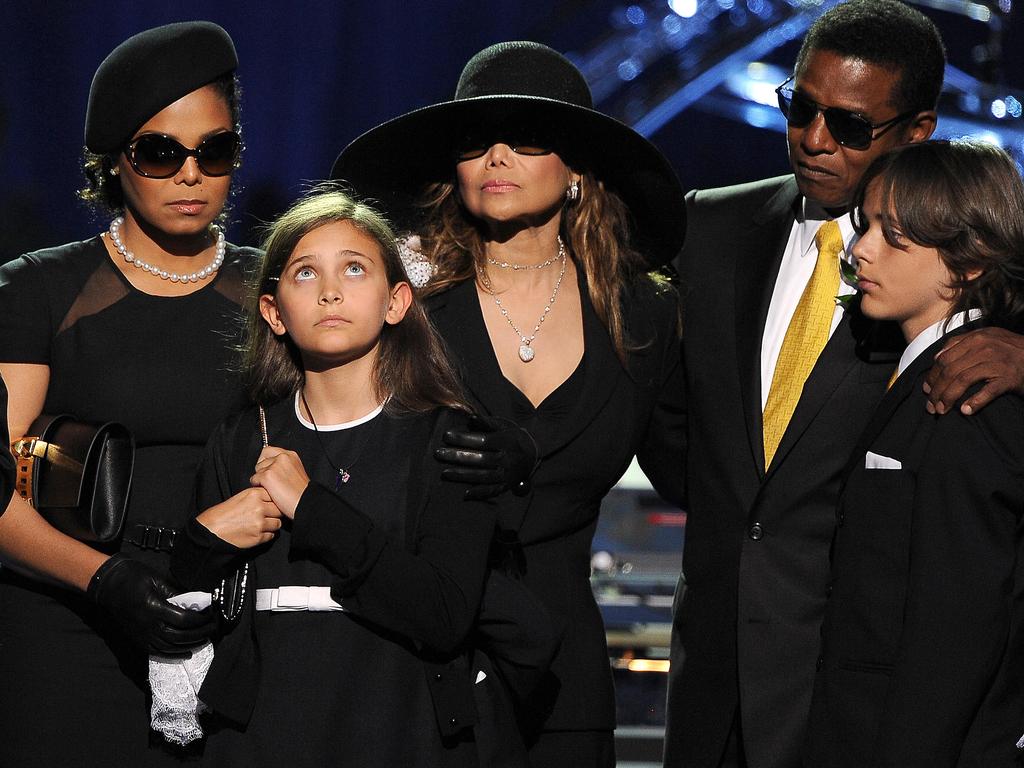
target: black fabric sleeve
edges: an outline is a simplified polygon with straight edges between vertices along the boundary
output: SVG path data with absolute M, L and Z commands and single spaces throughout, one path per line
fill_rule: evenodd
M 228 573 L 239 565 L 244 556 L 244 551 L 216 536 L 194 518 L 201 512 L 233 496 L 226 457 L 230 455 L 235 429 L 223 423 L 208 441 L 203 459 L 198 470 L 194 507 L 191 519 L 177 536 L 171 559 L 171 575 L 187 590 L 201 589 L 209 592 Z M 237 418 L 230 422 L 237 425 Z
M 398 632 L 438 653 L 450 653 L 462 645 L 473 624 L 483 587 L 489 544 L 494 527 L 495 516 L 492 503 L 463 500 L 464 488 L 456 484 L 435 484 L 423 513 L 417 535 L 415 555 L 387 536 L 347 502 L 314 482 L 301 497 L 295 516 L 292 547 L 314 553 L 336 573 L 331 593 L 347 610 L 385 628 Z
M 488 574 L 474 632 L 474 646 L 487 655 L 517 704 L 526 704 L 542 709 L 546 708 L 546 702 L 530 700 L 533 694 L 542 688 L 546 680 L 550 664 L 558 649 L 564 627 L 557 626 L 543 602 L 520 580 L 493 569 Z
M 198 513 L 232 496 L 237 490 L 230 481 L 231 469 L 253 464 L 252 448 L 259 445 L 255 413 L 252 409 L 232 418 L 217 428 L 207 445 L 197 478 L 194 515 L 181 534 L 172 553 L 171 572 L 186 588 L 210 591 L 245 562 L 246 558 L 254 558 L 257 550 L 243 550 L 221 540 L 194 519 Z M 260 660 L 258 639 L 255 630 L 255 591 L 256 575 L 254 565 L 250 570 L 247 597 L 243 597 L 242 612 L 235 622 L 226 621 L 222 627 L 224 634 L 217 642 L 215 657 L 199 692 L 200 700 L 221 716 L 242 726 L 249 721 L 258 693 L 260 681 Z
M 464 500 L 464 486 L 440 481 L 440 465 L 431 457 L 422 464 L 427 496 L 418 520 L 412 549 L 390 539 L 371 520 L 341 498 L 317 483 L 310 483 L 297 505 L 292 534 L 292 548 L 314 554 L 335 573 L 332 595 L 348 611 L 379 626 L 400 633 L 434 653 L 448 654 L 463 646 L 475 621 L 486 575 L 489 545 L 495 528 L 496 508 L 492 500 Z
M 2 378 L 0 378 L 0 516 L 4 512 L 13 494 L 15 477 L 15 467 L 13 455 L 7 448 L 10 443 L 7 421 L 7 414 L 8 394 Z
M 0 360 L 13 363 L 49 364 L 51 340 L 54 334 L 54 325 L 45 278 L 41 265 L 29 256 L 22 256 L 0 267 Z
M 657 492 L 666 500 L 678 506 L 685 506 L 685 463 L 687 434 L 686 386 L 681 356 L 681 340 L 679 330 L 679 301 L 677 292 L 671 285 L 655 286 L 653 297 L 643 302 L 642 309 L 649 314 L 656 340 L 653 346 L 657 352 L 654 405 L 643 439 L 637 451 L 637 461 Z

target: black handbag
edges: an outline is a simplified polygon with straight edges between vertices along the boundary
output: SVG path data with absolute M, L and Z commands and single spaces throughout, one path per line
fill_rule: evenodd
M 16 489 L 49 523 L 66 534 L 84 542 L 104 543 L 116 540 L 121 533 L 126 513 L 134 462 L 134 438 L 126 427 L 113 421 L 100 425 L 84 423 L 67 414 L 54 416 L 42 415 L 33 422 L 28 435 L 14 441 L 11 447 L 17 461 Z

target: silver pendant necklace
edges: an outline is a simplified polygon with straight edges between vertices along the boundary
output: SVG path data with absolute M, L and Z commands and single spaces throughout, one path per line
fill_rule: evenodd
M 350 469 L 356 464 L 359 459 L 369 432 L 369 428 L 364 431 L 353 453 L 352 461 L 347 463 L 343 466 L 336 465 L 331 458 L 323 441 L 309 405 L 304 395 L 304 391 L 300 391 L 300 398 L 312 425 L 318 442 L 326 460 L 334 472 L 335 479 L 334 490 L 339 492 L 342 484 L 347 484 L 351 478 Z
M 556 257 L 539 266 L 545 266 L 556 260 L 561 260 L 561 269 L 550 298 L 543 311 L 531 335 L 527 337 L 522 333 L 511 318 L 508 311 L 493 289 L 484 267 L 478 266 L 481 285 L 494 300 L 501 314 L 520 339 L 521 343 L 518 352 L 519 358 L 526 364 L 535 358 L 535 351 L 531 346 L 548 314 L 551 310 L 557 298 L 561 283 L 566 271 L 567 258 L 563 240 L 558 235 L 558 252 Z

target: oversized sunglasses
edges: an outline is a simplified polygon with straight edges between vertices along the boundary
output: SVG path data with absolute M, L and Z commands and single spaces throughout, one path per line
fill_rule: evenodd
M 516 135 L 504 137 L 489 136 L 479 137 L 466 137 L 458 145 L 456 149 L 456 158 L 459 163 L 481 157 L 493 146 L 500 143 L 507 145 L 515 154 L 527 156 L 540 156 L 551 154 L 554 150 L 550 143 L 540 140 L 536 136 Z
M 795 78 L 792 76 L 776 89 L 778 104 L 789 125 L 799 128 L 803 128 L 811 124 L 819 113 L 823 115 L 826 126 L 833 137 L 840 145 L 858 150 L 864 150 L 870 147 L 871 143 L 896 125 L 916 114 L 917 110 L 906 111 L 888 120 L 873 124 L 866 118 L 856 113 L 837 107 L 824 107 L 787 85 Z
M 207 138 L 193 149 L 186 148 L 176 140 L 161 134 L 147 134 L 139 137 L 128 144 L 125 149 L 125 154 L 134 171 L 140 175 L 151 178 L 168 178 L 175 175 L 183 166 L 188 157 L 194 157 L 202 173 L 207 176 L 216 177 L 230 174 L 236 167 L 241 147 L 241 140 L 238 134 L 233 132 L 221 132 Z

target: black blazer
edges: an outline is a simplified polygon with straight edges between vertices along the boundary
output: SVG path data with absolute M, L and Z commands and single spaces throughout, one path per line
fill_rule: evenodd
M 1018 766 L 1016 742 L 1024 730 L 1024 659 L 1021 655 L 1024 608 L 1024 550 L 1020 527 L 1024 501 L 1024 464 L 1018 444 L 1024 425 L 1024 401 L 1014 395 L 1002 397 L 971 418 L 956 412 L 940 417 L 927 414 L 921 384 L 945 338 L 924 351 L 908 368 L 885 396 L 857 444 L 838 506 L 832 589 L 823 629 L 823 663 L 815 682 L 806 759 L 808 768 L 937 768 L 959 766 L 992 768 Z M 900 469 L 865 468 L 867 451 L 901 462 Z
M 629 335 L 646 344 L 629 356 L 629 371 L 617 359 L 606 330 L 595 315 L 581 274 L 580 281 L 585 345 L 582 393 L 568 414 L 555 422 L 542 422 L 533 432 L 542 456 L 529 493 L 515 508 L 499 510 L 499 527 L 518 535 L 525 563 L 523 579 L 546 606 L 556 624 L 565 627 L 560 649 L 551 667 L 561 689 L 543 728 L 573 730 L 614 728 L 615 720 L 614 695 L 602 620 L 589 584 L 591 547 L 601 500 L 624 472 L 634 455 L 663 496 L 679 504 L 682 499 L 682 465 L 685 418 L 677 334 L 677 296 L 671 286 L 658 287 L 644 276 L 622 290 Z M 429 312 L 476 408 L 483 413 L 506 418 L 513 416 L 512 401 L 488 335 L 473 281 L 466 281 L 428 299 Z
M 770 300 L 799 199 L 795 179 L 787 176 L 724 189 L 690 192 L 687 196 L 688 232 L 677 266 L 682 279 L 681 298 L 684 309 L 684 363 L 689 412 L 688 519 L 682 576 L 676 594 L 666 740 L 666 766 L 717 767 L 738 706 L 742 719 L 742 734 L 751 766 L 798 766 L 804 737 L 828 578 L 828 554 L 841 476 L 857 435 L 881 396 L 903 344 L 897 330 L 876 326 L 851 308 L 832 336 L 811 373 L 771 467 L 764 466 L 760 396 L 760 344 Z

